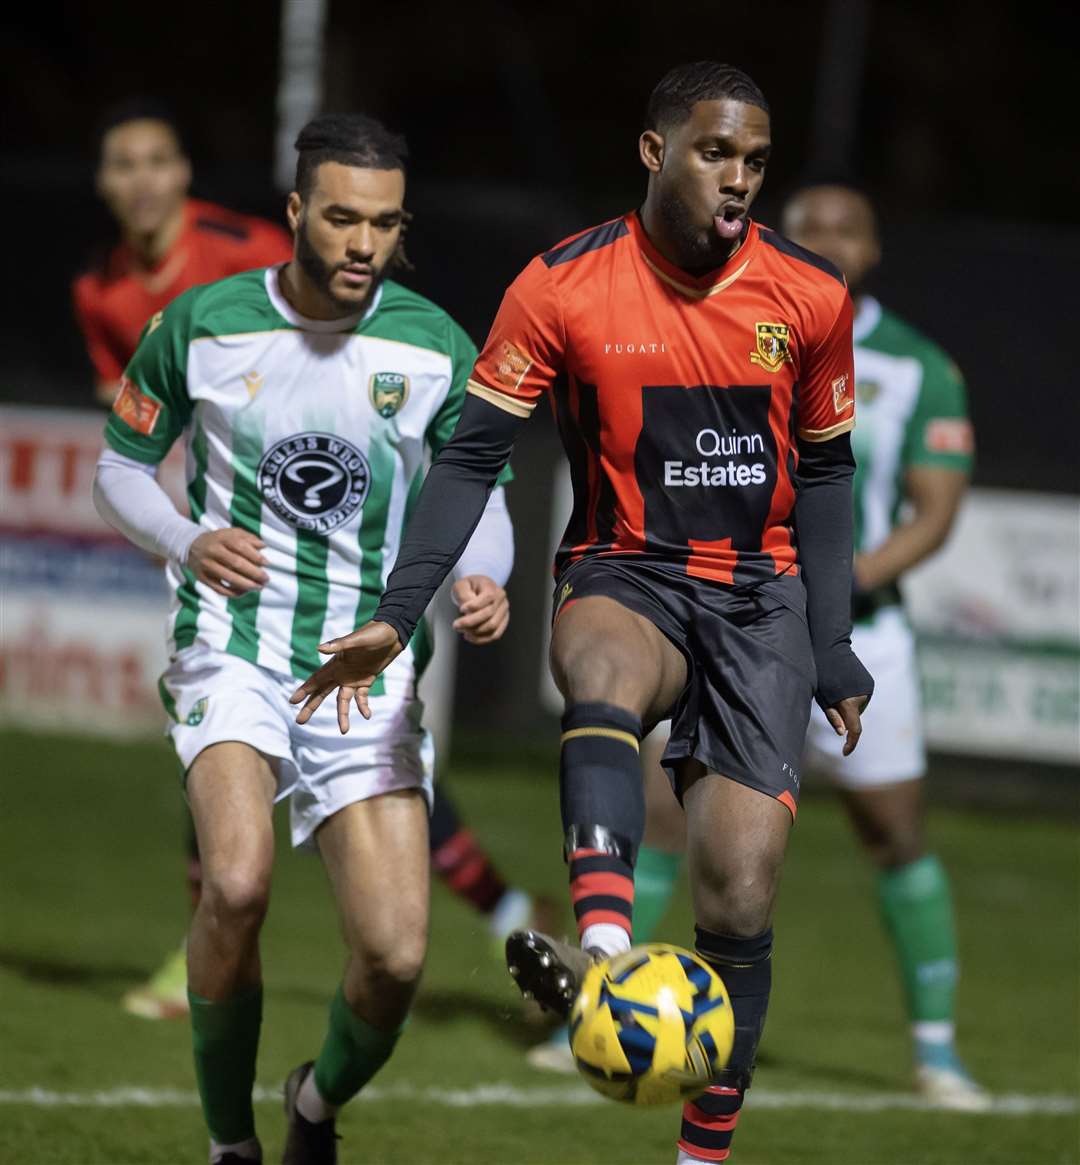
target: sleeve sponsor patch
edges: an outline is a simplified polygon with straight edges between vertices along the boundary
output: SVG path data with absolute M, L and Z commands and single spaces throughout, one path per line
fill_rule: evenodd
M 924 440 L 926 449 L 930 452 L 952 454 L 971 454 L 974 449 L 974 438 L 972 424 L 965 418 L 937 418 L 929 421 L 925 428 Z
M 161 403 L 142 392 L 134 383 L 125 376 L 121 381 L 120 389 L 111 410 L 132 429 L 145 436 L 150 436 L 153 432 L 162 409 Z
M 513 391 L 517 390 L 533 362 L 529 357 L 513 344 L 508 341 L 504 341 L 499 350 L 494 366 L 494 376 L 499 383 Z
M 849 375 L 845 373 L 831 382 L 834 410 L 837 415 L 841 414 L 853 404 L 853 397 Z

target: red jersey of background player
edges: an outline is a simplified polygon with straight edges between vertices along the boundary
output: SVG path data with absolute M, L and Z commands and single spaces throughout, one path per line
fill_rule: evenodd
M 557 569 L 592 554 L 641 554 L 682 565 L 692 575 L 729 584 L 796 571 L 797 552 L 790 522 L 794 503 L 795 437 L 822 442 L 853 428 L 852 307 L 843 277 L 831 264 L 767 229 L 749 222 L 741 245 L 722 267 L 697 280 L 664 259 L 648 239 L 636 212 L 579 234 L 533 260 L 508 289 L 469 385 L 469 391 L 506 410 L 527 417 L 542 394 L 549 393 L 572 473 L 574 506 L 556 561 Z
M 182 227 L 176 240 L 157 265 L 149 269 L 139 262 L 130 247 L 122 243 L 111 251 L 101 269 L 81 275 L 73 284 L 75 311 L 100 382 L 118 382 L 137 345 L 143 327 L 151 317 L 189 287 L 218 280 L 243 271 L 290 260 L 293 248 L 291 236 L 281 227 L 260 218 L 239 214 L 205 201 L 187 199 L 184 206 Z

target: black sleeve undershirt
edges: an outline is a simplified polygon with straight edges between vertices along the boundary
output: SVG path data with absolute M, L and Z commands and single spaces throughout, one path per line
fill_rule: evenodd
M 471 394 L 467 394 L 458 425 L 429 470 L 380 604 L 372 618 L 394 628 L 403 646 L 407 644 L 436 591 L 465 549 L 481 517 L 496 480 L 509 459 L 512 446 L 525 420 Z
M 817 702 L 825 709 L 844 698 L 872 694 L 873 679 L 851 649 L 852 555 L 854 532 L 852 485 L 855 468 L 849 433 L 824 442 L 798 441 L 799 463 L 795 476 L 796 496 L 794 516 L 799 556 L 807 597 L 807 614 L 818 677 Z

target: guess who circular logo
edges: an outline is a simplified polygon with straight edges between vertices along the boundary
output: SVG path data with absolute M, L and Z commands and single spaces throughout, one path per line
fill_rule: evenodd
M 299 529 L 328 534 L 346 524 L 362 506 L 370 489 L 370 466 L 364 454 L 350 442 L 325 433 L 304 433 L 282 440 L 270 448 L 261 460 L 258 470 L 259 489 L 267 505 L 285 522 Z

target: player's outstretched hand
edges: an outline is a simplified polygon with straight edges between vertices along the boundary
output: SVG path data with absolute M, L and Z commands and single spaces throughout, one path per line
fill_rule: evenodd
M 343 735 L 349 731 L 349 704 L 355 699 L 358 710 L 366 720 L 372 717 L 367 695 L 376 678 L 403 649 L 396 631 L 387 624 L 373 620 L 346 636 L 319 645 L 318 652 L 334 656 L 293 693 L 289 700 L 293 704 L 304 703 L 297 717 L 297 724 L 306 723 L 328 695 L 337 688 L 337 714 L 339 730 Z
M 869 695 L 844 698 L 825 710 L 826 717 L 838 736 L 847 735 L 842 752 L 845 757 L 851 754 L 857 746 L 862 731 L 861 722 L 861 714 L 869 701 Z
M 481 575 L 469 575 L 455 582 L 452 589 L 452 595 L 460 613 L 452 626 L 467 642 L 480 645 L 491 643 L 502 637 L 509 623 L 509 604 L 506 591 L 489 577 Z
M 196 578 L 220 595 L 229 598 L 260 589 L 270 580 L 264 568 L 267 561 L 261 553 L 266 544 L 251 532 L 238 528 L 226 528 L 205 532 L 196 537 L 189 550 L 186 565 Z

